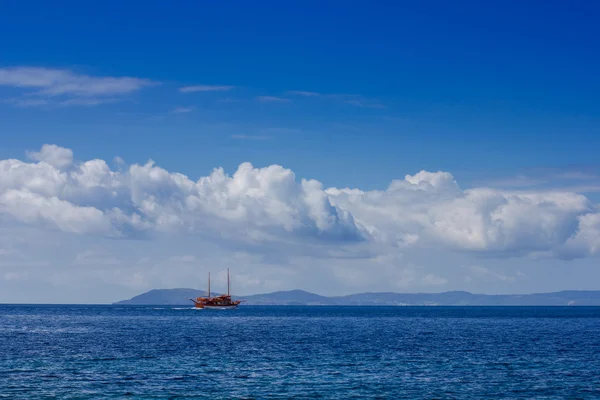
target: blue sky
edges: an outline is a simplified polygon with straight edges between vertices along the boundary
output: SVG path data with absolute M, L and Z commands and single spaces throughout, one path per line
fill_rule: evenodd
M 519 2 L 434 1 L 412 2 L 240 2 L 180 2 L 176 6 L 162 2 L 62 2 L 14 2 L 4 5 L 0 20 L 0 160 L 25 159 L 25 151 L 38 152 L 45 143 L 72 150 L 76 160 L 104 159 L 114 171 L 124 167 L 113 158 L 119 156 L 127 166 L 153 160 L 165 170 L 184 174 L 194 181 L 220 166 L 231 175 L 246 161 L 258 168 L 279 165 L 294 172 L 297 178 L 317 179 L 325 187 L 386 190 L 391 182 L 422 171 L 449 171 L 461 189 L 488 187 L 517 190 L 567 190 L 585 196 L 595 208 L 600 188 L 598 157 L 600 146 L 600 25 L 600 5 L 594 2 L 525 1 Z
M 430 2 L 408 3 L 288 2 L 184 2 L 178 8 L 155 2 L 119 4 L 115 2 L 89 3 L 67 2 L 61 7 L 39 1 L 35 3 L 12 3 L 0 18 L 2 65 L 66 68 L 90 75 L 139 77 L 163 83 L 130 96 L 127 101 L 82 109 L 67 108 L 52 112 L 3 106 L 0 112 L 9 139 L 1 153 L 15 156 L 51 137 L 57 142 L 66 142 L 84 156 L 109 158 L 116 152 L 129 161 L 143 161 L 149 156 L 175 169 L 197 176 L 218 164 L 230 170 L 247 159 L 261 166 L 286 161 L 294 171 L 338 185 L 383 186 L 391 179 L 422 168 L 450 170 L 467 180 L 477 176 L 474 170 L 515 174 L 522 168 L 595 164 L 599 142 L 600 70 L 598 8 L 593 2 L 524 2 L 504 4 L 497 2 Z M 338 102 L 293 97 L 293 104 L 247 104 L 255 96 L 281 96 L 292 90 L 358 95 L 386 108 L 363 108 Z M 236 85 L 236 90 L 213 93 L 179 94 L 175 89 L 182 85 Z M 230 140 L 233 134 L 271 137 L 269 142 Z M 168 114 L 176 107 L 197 107 L 185 116 Z M 365 172 L 353 181 L 343 176 L 352 167 Z M 264 135 L 263 130 L 290 130 L 294 132 Z M 221 100 L 239 100 L 239 104 L 217 102 Z M 187 157 L 197 158 L 192 166 Z

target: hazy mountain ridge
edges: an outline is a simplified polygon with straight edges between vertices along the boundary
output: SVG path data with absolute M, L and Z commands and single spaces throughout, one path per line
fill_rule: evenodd
M 475 294 L 463 291 L 453 291 L 438 293 L 411 293 L 377 292 L 361 293 L 343 296 L 323 296 L 301 290 L 291 290 L 245 296 L 232 296 L 238 299 L 244 300 L 246 305 L 394 305 L 398 306 L 407 305 L 475 306 L 496 305 L 564 306 L 569 305 L 589 305 L 600 306 L 600 291 L 585 291 L 569 290 L 547 293 L 500 295 Z M 179 305 L 192 304 L 188 299 L 207 295 L 206 291 L 187 288 L 155 289 L 132 298 L 114 303 L 124 305 Z

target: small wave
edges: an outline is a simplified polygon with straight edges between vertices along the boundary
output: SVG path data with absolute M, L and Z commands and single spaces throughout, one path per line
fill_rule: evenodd
M 97 357 L 89 360 L 90 361 L 101 361 L 99 362 L 108 361 L 115 361 L 119 359 L 116 357 Z

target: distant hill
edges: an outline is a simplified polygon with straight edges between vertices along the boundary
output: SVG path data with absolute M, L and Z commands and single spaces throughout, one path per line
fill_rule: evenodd
M 177 288 L 175 289 L 155 289 L 145 293 L 136 296 L 128 300 L 120 301 L 113 304 L 142 305 L 177 305 L 192 304 L 189 298 L 194 298 L 204 296 L 206 296 L 207 292 L 199 290 L 187 288 Z
M 440 293 L 414 293 L 410 294 L 392 293 L 363 293 L 333 298 L 337 304 L 354 305 L 446 305 L 497 306 L 522 305 L 537 306 L 582 305 L 600 305 L 600 291 L 563 291 L 559 292 L 516 295 L 493 295 L 477 294 L 461 291 L 451 291 Z
M 392 292 L 372 293 L 362 293 L 343 296 L 326 297 L 301 290 L 293 290 L 237 297 L 233 298 L 245 300 L 243 304 L 252 305 L 386 305 L 405 306 L 412 305 L 469 306 L 517 306 L 521 305 L 536 306 L 560 306 L 573 305 L 582 306 L 589 305 L 600 306 L 600 291 L 566 291 L 517 295 L 495 295 L 475 294 L 463 291 L 452 291 L 440 293 L 396 293 Z M 188 299 L 207 295 L 205 291 L 186 288 L 178 289 L 156 289 L 139 295 L 127 300 L 120 301 L 113 304 L 130 305 L 191 305 Z
M 271 293 L 246 296 L 239 298 L 244 300 L 248 304 L 280 305 L 332 305 L 336 304 L 331 298 L 315 294 L 301 290 L 293 290 L 291 291 L 280 291 Z

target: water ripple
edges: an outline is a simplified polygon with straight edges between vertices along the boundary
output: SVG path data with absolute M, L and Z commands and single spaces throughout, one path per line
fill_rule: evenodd
M 21 306 L 1 305 L 0 310 L 0 398 L 21 399 L 41 398 L 82 399 L 102 398 L 165 399 L 345 399 L 354 398 L 409 399 L 432 398 L 600 398 L 600 308 L 518 307 L 242 307 L 238 310 L 196 312 L 190 309 L 165 307 Z

